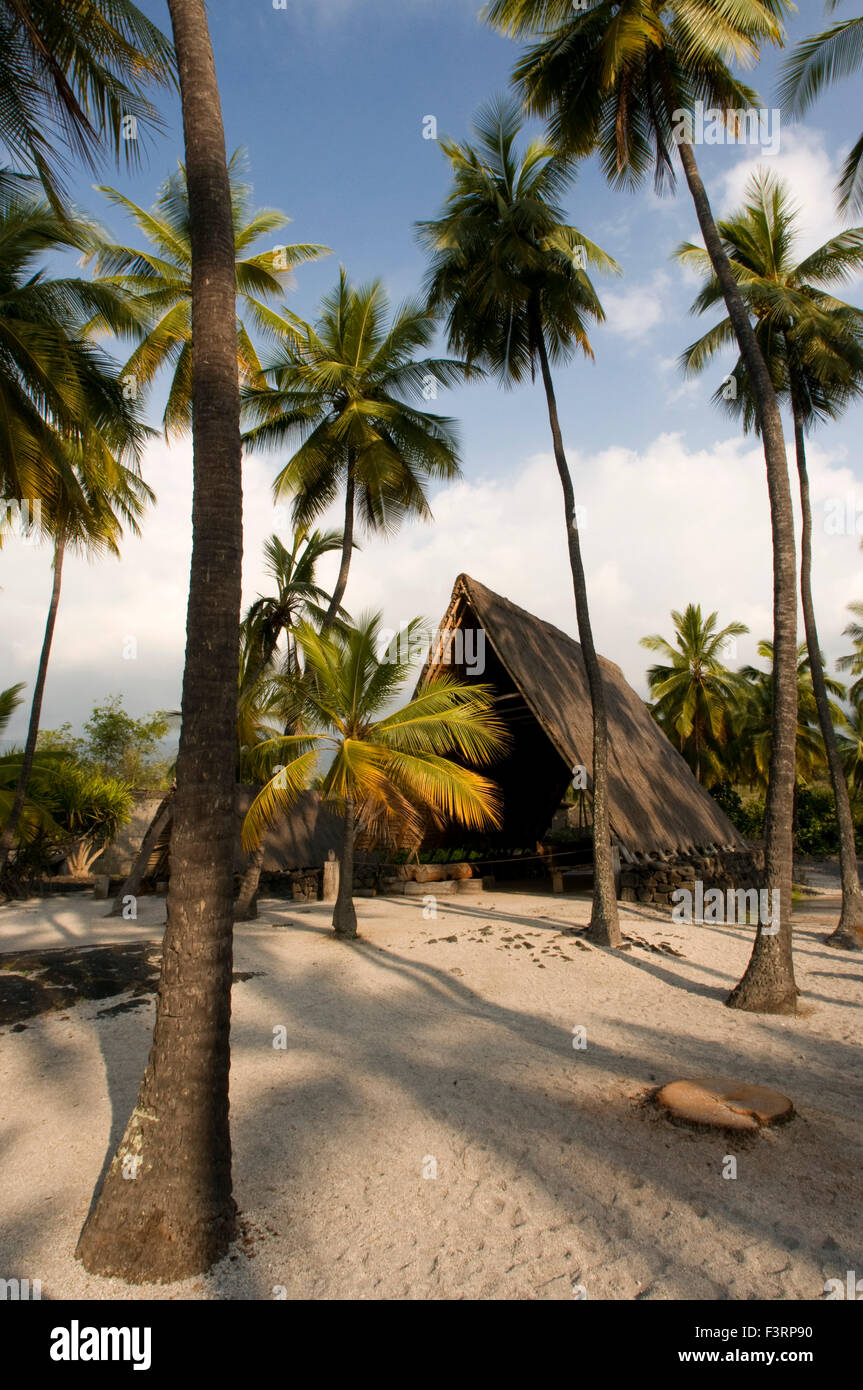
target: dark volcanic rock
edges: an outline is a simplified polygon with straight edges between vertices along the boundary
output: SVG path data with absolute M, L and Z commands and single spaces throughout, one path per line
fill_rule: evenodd
M 146 942 L 21 952 L 0 956 L 0 1025 L 9 1024 L 49 1011 L 68 1008 L 83 999 L 101 999 L 127 993 L 137 996 L 153 993 L 157 987 L 162 947 L 156 942 Z

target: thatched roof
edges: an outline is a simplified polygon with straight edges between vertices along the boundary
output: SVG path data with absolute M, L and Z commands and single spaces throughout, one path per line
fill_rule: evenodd
M 592 762 L 592 711 L 581 645 L 567 635 L 463 574 L 458 577 L 440 631 L 462 629 L 467 668 L 456 643 L 449 653 L 450 664 L 470 679 L 492 682 L 501 696 L 500 709 L 511 724 L 515 743 L 505 765 L 489 770 L 503 788 L 506 822 L 516 819 L 519 831 L 508 836 L 514 843 L 534 826 L 543 835 L 577 764 L 586 767 L 590 786 Z M 629 856 L 647 852 L 677 854 L 707 847 L 744 849 L 744 841 L 653 720 L 647 708 L 614 663 L 601 657 L 608 715 L 610 743 L 609 780 L 611 825 L 614 839 Z M 485 669 L 469 669 L 480 633 L 484 633 Z
M 264 841 L 265 849 L 264 870 L 270 872 L 322 867 L 332 849 L 338 857 L 342 845 L 344 821 L 326 808 L 318 792 L 308 791 L 301 794 L 289 814 L 280 817 L 277 825 L 267 830 Z M 248 860 L 240 846 L 240 833 L 243 819 L 257 791 L 255 787 L 238 785 L 235 794 L 238 827 L 235 848 L 235 868 L 242 869 Z

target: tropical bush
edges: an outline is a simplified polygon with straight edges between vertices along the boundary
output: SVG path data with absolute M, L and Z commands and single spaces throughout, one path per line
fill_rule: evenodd
M 38 751 L 57 753 L 108 778 L 115 778 L 138 789 L 166 787 L 170 785 L 173 764 L 171 760 L 158 757 L 160 745 L 169 733 L 173 716 L 170 712 L 161 710 L 137 719 L 128 714 L 119 695 L 111 695 L 95 705 L 89 718 L 83 725 L 84 737 L 75 737 L 68 721 L 55 730 L 40 730 L 37 742 Z
M 747 839 L 759 839 L 763 833 L 765 805 L 764 796 L 750 795 L 744 797 L 730 781 L 723 781 L 710 788 L 710 793 L 720 806 L 738 831 Z
M 796 843 L 798 851 L 804 854 L 816 856 L 837 855 L 839 848 L 839 835 L 835 801 L 831 788 L 819 785 L 798 785 L 796 800 Z
M 420 846 L 428 828 L 440 829 L 454 819 L 470 832 L 500 825 L 500 791 L 492 780 L 474 769 L 491 765 L 507 745 L 506 729 L 494 713 L 494 696 L 490 686 L 458 682 L 446 674 L 429 676 L 410 701 L 398 708 L 398 695 L 411 674 L 411 661 L 382 650 L 382 615 L 366 614 L 354 626 L 321 634 L 302 622 L 295 633 L 304 658 L 303 676 L 282 676 L 273 685 L 284 685 L 287 711 L 292 719 L 301 702 L 303 732 L 261 741 L 254 750 L 260 770 L 267 769 L 268 779 L 246 813 L 242 835 L 243 848 L 250 853 L 259 848 L 265 831 L 294 806 L 324 757 L 331 759 L 323 777 L 321 793 L 326 802 L 345 817 L 339 892 L 332 922 L 337 935 L 356 937 L 356 916 L 352 898 L 354 849 L 384 846 L 391 850 Z M 403 651 L 411 652 L 423 620 L 416 619 L 406 627 Z
M 0 875 L 4 887 L 13 881 L 33 877 L 35 873 L 47 871 L 52 856 L 51 837 L 57 830 L 48 812 L 34 800 L 32 794 L 25 799 L 18 825 L 18 839 L 14 874 Z M 4 827 L 12 809 L 21 769 L 22 751 L 16 747 L 0 755 L 0 827 Z M 4 732 L 14 712 L 22 703 L 23 682 L 0 692 L 0 735 Z
M 85 874 L 122 825 L 129 820 L 133 802 L 132 786 L 76 759 L 76 740 L 71 737 L 71 726 L 66 725 L 60 730 L 49 733 L 36 753 L 27 796 L 18 824 L 9 881 L 20 883 L 57 870 L 65 858 L 71 874 Z M 8 819 L 21 770 L 22 750 L 13 748 L 0 756 L 0 827 Z M 0 692 L 0 733 L 21 701 L 22 684 Z
M 46 849 L 64 850 L 68 871 L 74 875 L 85 875 L 106 846 L 130 818 L 133 804 L 133 788 L 127 783 L 67 759 L 59 763 L 41 763 L 34 771 L 31 785 L 34 801 L 51 816 L 52 827 L 43 831 L 41 837 Z

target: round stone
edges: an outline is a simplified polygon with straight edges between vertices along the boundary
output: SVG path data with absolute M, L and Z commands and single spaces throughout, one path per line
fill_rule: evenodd
M 446 865 L 447 872 L 447 876 L 453 879 L 467 881 L 473 877 L 473 869 L 469 862 L 462 861 Z
M 666 1085 L 656 1094 L 656 1102 L 675 1120 L 689 1124 L 726 1130 L 752 1131 L 789 1120 L 794 1114 L 793 1104 L 787 1097 L 767 1087 L 723 1078 L 699 1078 L 675 1081 Z

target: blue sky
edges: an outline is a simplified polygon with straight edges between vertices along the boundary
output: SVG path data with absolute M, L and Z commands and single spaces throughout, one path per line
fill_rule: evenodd
M 580 501 L 586 507 L 585 546 L 598 644 L 643 694 L 647 654 L 637 646 L 640 634 L 670 628 L 668 611 L 692 600 L 751 625 L 753 637 L 741 640 L 739 660 L 755 660 L 754 643 L 770 626 L 769 519 L 761 456 L 709 402 L 727 366 L 686 384 L 676 368 L 676 357 L 705 327 L 688 316 L 695 285 L 670 259 L 676 245 L 698 233 L 683 181 L 675 198 L 656 199 L 649 182 L 636 194 L 614 193 L 589 160 L 566 200 L 571 219 L 622 264 L 624 276 L 599 282 L 609 321 L 594 334 L 596 363 L 576 362 L 556 374 L 560 413 Z M 423 139 L 423 117 L 434 115 L 440 132 L 463 137 L 475 107 L 505 87 L 519 47 L 479 22 L 477 0 L 290 0 L 282 11 L 269 0 L 211 0 L 210 15 L 229 149 L 247 147 L 257 204 L 280 207 L 294 219 L 284 239 L 325 243 L 335 255 L 298 271 L 289 306 L 309 318 L 343 262 L 357 281 L 382 276 L 395 301 L 419 291 L 424 267 L 413 224 L 438 212 L 447 186 L 447 165 L 436 141 Z M 458 570 L 465 570 L 571 632 L 575 627 L 543 396 L 528 385 L 508 394 L 487 383 L 447 394 L 438 407 L 461 420 L 464 481 L 434 500 L 435 526 L 407 528 L 395 541 L 363 544 L 347 598 L 351 610 L 381 606 L 391 627 L 421 612 L 437 620 Z M 127 544 L 121 563 L 69 563 L 45 705 L 44 724 L 79 723 L 97 698 L 119 690 L 135 712 L 178 702 L 188 570 L 190 455 L 187 443 L 168 450 L 161 443 L 151 449 L 146 468 L 160 503 L 147 520 L 144 541 Z M 801 126 L 782 125 L 780 154 L 762 161 L 751 147 L 700 148 L 701 167 L 718 214 L 735 207 L 747 175 L 759 162 L 788 176 L 801 206 L 801 250 L 839 230 L 831 193 L 843 154 L 859 133 L 859 80 L 851 80 L 821 99 Z M 817 432 L 811 452 L 816 518 L 816 594 L 828 656 L 844 651 L 845 603 L 863 596 L 858 537 L 827 535 L 817 509 L 839 494 L 862 507 L 858 406 L 839 425 Z M 3 683 L 32 681 L 50 584 L 48 553 L 13 541 L 0 555 Z M 150 143 L 139 171 L 105 169 L 74 179 L 74 196 L 126 240 L 131 229 L 91 188 L 108 182 L 147 206 L 182 152 L 179 112 L 172 99 L 163 99 L 167 131 Z M 246 598 L 260 591 L 259 542 L 276 525 L 268 491 L 278 460 L 255 458 L 246 468 Z M 751 78 L 769 108 L 775 106 L 777 55 L 769 54 Z M 822 5 L 805 3 L 789 28 L 792 42 L 821 26 Z M 127 634 L 139 637 L 139 656 L 133 664 L 119 654 Z M 146 0 L 144 10 L 166 27 L 163 0 Z M 10 733 L 23 733 L 23 709 Z M 861 304 L 859 285 L 846 296 Z

